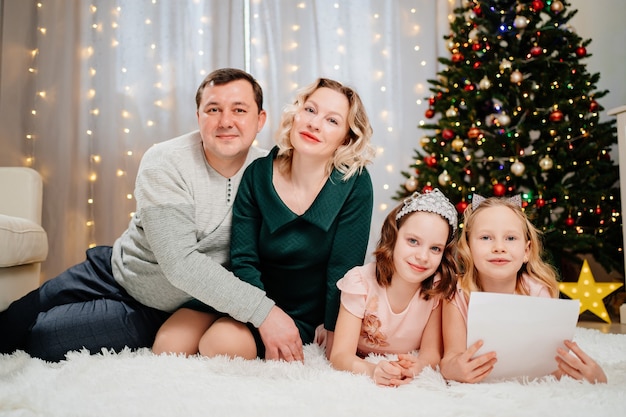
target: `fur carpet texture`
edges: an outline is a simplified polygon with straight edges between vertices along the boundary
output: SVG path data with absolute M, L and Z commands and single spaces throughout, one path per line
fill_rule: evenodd
M 144 416 L 149 417 L 168 416 L 266 416 L 270 417 L 293 416 L 450 416 L 511 417 L 518 416 L 617 417 L 626 415 L 626 335 L 601 333 L 597 330 L 577 328 L 575 338 L 581 347 L 602 365 L 610 383 L 594 385 L 565 378 L 559 381 L 546 377 L 531 381 L 511 381 L 475 384 L 446 383 L 437 371 L 428 368 L 408 385 L 394 388 L 377 387 L 368 377 L 332 370 L 318 345 L 305 345 L 305 363 L 251 361 L 167 355 L 155 356 L 147 349 L 90 355 L 86 352 L 71 352 L 61 363 L 50 363 L 35 359 L 21 351 L 8 355 L 0 355 L 0 416 Z

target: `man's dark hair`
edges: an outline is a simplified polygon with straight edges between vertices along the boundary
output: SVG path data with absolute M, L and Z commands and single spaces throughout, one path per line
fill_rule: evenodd
M 248 73 L 242 70 L 233 68 L 222 68 L 214 71 L 207 75 L 198 88 L 196 95 L 196 108 L 199 109 L 203 91 L 206 86 L 210 84 L 215 85 L 223 85 L 238 80 L 247 80 L 252 86 L 259 113 L 263 108 L 263 92 L 261 87 L 254 77 Z

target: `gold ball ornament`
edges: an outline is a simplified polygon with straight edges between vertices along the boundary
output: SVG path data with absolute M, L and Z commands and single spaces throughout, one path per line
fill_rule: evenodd
M 409 177 L 405 182 L 405 184 L 404 185 L 406 190 L 410 192 L 414 192 L 417 189 L 418 183 L 417 179 L 413 177 Z
M 451 181 L 451 177 L 445 169 L 438 177 L 438 181 L 441 186 L 446 186 Z
M 426 136 L 422 136 L 420 139 L 420 144 L 423 148 L 424 147 L 430 143 L 431 141 L 430 137 Z
M 491 81 L 486 77 L 488 76 L 485 76 L 480 80 L 479 85 L 479 89 L 484 90 L 485 90 L 489 89 L 492 85 Z
M 510 76 L 510 81 L 513 83 L 519 83 L 523 81 L 523 73 L 518 70 L 516 70 L 512 72 Z
M 539 162 L 540 169 L 541 168 L 543 171 L 547 171 L 553 168 L 553 160 L 548 156 L 544 156 Z
M 451 142 L 451 146 L 454 151 L 461 151 L 463 148 L 464 144 L 463 140 L 458 137 Z
M 529 19 L 527 17 L 523 16 L 516 16 L 516 17 L 514 20 L 514 27 L 516 27 L 518 29 L 522 29 L 526 28 L 529 23 Z
M 523 175 L 525 170 L 525 165 L 521 162 L 517 160 L 511 165 L 510 169 L 513 174 L 519 177 Z
M 554 1 L 553 1 L 550 7 L 551 11 L 557 13 L 561 12 L 564 8 L 564 6 L 562 2 L 558 0 Z
M 499 69 L 500 67 L 501 72 L 503 72 L 508 69 L 511 69 L 512 67 L 512 62 L 507 59 L 503 59 L 500 64 Z

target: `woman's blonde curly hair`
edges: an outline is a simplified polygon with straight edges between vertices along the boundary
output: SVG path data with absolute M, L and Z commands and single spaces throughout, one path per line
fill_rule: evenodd
M 296 113 L 314 92 L 320 88 L 329 88 L 342 94 L 347 98 L 349 105 L 348 119 L 347 120 L 349 128 L 346 139 L 343 144 L 339 146 L 326 169 L 326 174 L 330 175 L 334 167 L 343 175 L 343 180 L 347 180 L 354 175 L 361 172 L 364 167 L 372 161 L 375 154 L 375 150 L 370 143 L 373 131 L 363 104 L 359 96 L 355 90 L 336 81 L 325 78 L 318 78 L 315 82 L 300 90 L 293 104 L 286 106 L 283 113 L 280 128 L 278 132 L 276 141 L 279 149 L 277 159 L 280 169 L 288 171 L 290 169 L 293 146 L 290 140 L 290 135 Z

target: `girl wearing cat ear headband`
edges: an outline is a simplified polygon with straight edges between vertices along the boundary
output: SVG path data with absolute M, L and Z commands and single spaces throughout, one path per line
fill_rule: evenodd
M 471 292 L 480 291 L 557 298 L 559 293 L 555 270 L 541 258 L 542 248 L 540 233 L 532 224 L 522 210 L 520 196 L 509 198 L 486 198 L 474 194 L 471 205 L 464 211 L 464 226 L 459 238 L 457 262 L 460 275 L 455 293 L 451 300 L 444 303 L 443 312 L 443 327 L 444 353 L 440 365 L 441 373 L 445 378 L 462 382 L 481 382 L 491 371 L 496 361 L 496 351 L 473 357 L 483 344 L 480 340 L 467 349 L 467 311 Z M 600 366 L 588 356 L 573 341 L 564 341 L 571 354 L 559 347 L 556 353 L 555 376 L 567 375 L 573 378 L 593 382 L 606 382 L 606 376 Z

